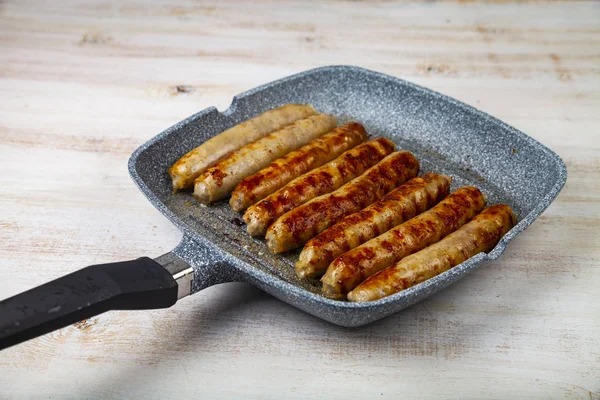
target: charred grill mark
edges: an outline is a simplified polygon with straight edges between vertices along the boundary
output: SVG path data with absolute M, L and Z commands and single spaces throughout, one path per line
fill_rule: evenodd
M 441 205 L 440 209 L 436 210 L 435 215 L 440 222 L 440 225 L 446 227 L 450 229 L 458 224 L 460 220 L 464 218 L 464 216 L 460 214 L 463 207 L 457 204 L 452 204 L 452 202 L 448 202 Z
M 277 214 L 276 212 L 276 208 L 277 208 L 275 203 L 269 200 L 264 200 L 259 204 L 258 208 L 259 207 L 265 211 L 270 218 L 274 218 Z
M 370 247 L 363 247 L 358 252 L 351 254 L 344 254 L 339 257 L 335 262 L 336 264 L 353 265 L 358 268 L 364 264 L 360 260 L 371 260 L 375 259 L 376 255 L 375 250 Z
M 216 184 L 216 185 L 220 187 L 223 185 L 223 181 L 228 174 L 224 172 L 219 168 L 214 168 L 208 171 L 208 172 Z
M 259 174 L 255 174 L 243 180 L 238 186 L 235 190 L 242 190 L 249 196 L 251 195 L 251 191 L 255 188 L 259 186 L 262 181 L 268 177 L 268 175 Z
M 342 250 L 345 252 L 349 251 L 350 249 L 350 244 L 346 241 L 344 241 L 342 246 Z M 330 256 L 329 258 L 331 258 Z
M 406 234 L 411 235 L 415 239 L 413 243 L 421 243 L 424 245 L 439 238 L 439 236 L 436 232 L 441 225 L 439 221 L 434 218 L 426 218 L 420 220 L 417 222 L 406 227 Z
M 348 155 L 345 155 L 342 162 L 337 168 L 338 171 L 341 177 L 345 180 L 349 175 L 353 173 L 353 170 L 351 170 L 352 166 L 356 164 L 357 162 L 357 158 L 350 154 L 346 154 Z
M 327 249 L 325 250 L 326 254 L 325 252 L 326 257 L 331 258 L 333 256 L 332 249 Z
M 304 191 L 308 191 L 309 189 L 314 188 L 320 193 L 335 185 L 335 179 L 333 175 L 326 171 L 323 171 L 317 175 L 314 180 L 310 181 L 311 185 L 307 185 L 304 187 Z

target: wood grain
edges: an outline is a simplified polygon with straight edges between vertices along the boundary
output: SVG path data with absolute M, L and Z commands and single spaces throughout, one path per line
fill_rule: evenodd
M 600 66 L 600 4 L 592 2 L 469 2 L 322 1 L 308 4 L 303 2 L 88 1 L 18 1 L 0 2 L 0 299 L 84 266 L 145 255 L 158 256 L 176 246 L 181 234 L 145 201 L 127 175 L 126 164 L 130 153 L 141 143 L 172 124 L 207 106 L 227 107 L 236 93 L 290 74 L 321 65 L 354 64 L 404 78 L 458 98 L 521 129 L 553 149 L 568 163 L 568 183 L 556 202 L 494 262 L 489 263 L 449 289 L 401 313 L 359 329 L 343 329 L 311 317 L 245 284 L 226 284 L 208 289 L 167 310 L 150 312 L 110 312 L 0 353 L 0 398 L 282 398 L 563 398 L 600 399 Z

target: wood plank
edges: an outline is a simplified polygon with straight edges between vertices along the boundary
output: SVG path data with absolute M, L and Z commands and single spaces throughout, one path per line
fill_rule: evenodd
M 488 2 L 450 1 L 376 2 L 327 0 L 318 3 L 261 1 L 78 1 L 44 2 L 19 0 L 0 2 L 0 299 L 90 264 L 163 254 L 175 246 L 182 235 L 143 198 L 127 176 L 126 163 L 131 151 L 153 135 L 206 106 L 228 107 L 234 94 L 304 69 L 331 64 L 355 64 L 397 76 L 448 94 L 506 121 L 555 150 L 568 163 L 569 181 L 555 203 L 494 262 L 489 263 L 445 291 L 405 311 L 362 328 L 346 329 L 328 324 L 291 307 L 246 284 L 232 283 L 206 289 L 168 310 L 145 312 L 111 312 L 0 352 L 0 398 L 226 398 L 490 398 L 565 398 L 600 399 L 600 135 L 600 7 L 598 2 Z

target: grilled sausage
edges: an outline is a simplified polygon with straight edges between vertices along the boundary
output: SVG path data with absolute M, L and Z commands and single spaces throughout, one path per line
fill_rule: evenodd
M 300 119 L 306 118 L 317 113 L 311 104 L 289 104 L 269 111 L 237 125 L 208 140 L 183 156 L 169 169 L 174 191 L 190 187 L 201 173 L 231 152 L 236 150 Z
M 466 223 L 484 208 L 486 201 L 484 196 L 476 187 L 462 187 L 451 194 L 434 207 L 402 224 L 340 256 L 331 263 L 321 280 L 323 284 L 322 289 L 325 296 L 332 298 L 342 298 L 365 279 L 409 255 L 437 242 Z
M 391 266 L 369 278 L 348 294 L 348 300 L 356 302 L 372 301 L 396 293 L 433 277 L 463 262 L 481 252 L 488 252 L 494 248 L 499 241 L 517 222 L 516 217 L 509 206 L 501 204 L 489 207 L 471 221 L 437 243 L 405 258 Z
M 232 209 L 237 212 L 245 210 L 251 205 L 271 194 L 284 186 L 293 179 L 322 165 L 334 159 L 344 152 L 367 140 L 367 134 L 363 126 L 358 123 L 349 123 L 335 129 L 331 132 L 313 140 L 304 146 L 273 162 L 267 167 L 243 180 L 234 190 L 229 203 Z
M 334 192 L 316 198 L 283 215 L 267 230 L 266 237 L 268 248 L 274 253 L 279 253 L 291 250 L 301 246 L 310 239 L 339 221 L 344 217 L 362 209 L 380 198 L 400 184 L 416 176 L 419 171 L 419 161 L 409 152 L 404 151 L 392 153 L 361 176 L 355 179 Z
M 338 223 L 309 241 L 304 247 L 295 266 L 296 274 L 301 278 L 309 277 L 314 278 L 320 276 L 326 271 L 327 267 L 335 258 L 367 241 L 425 211 L 432 207 L 448 195 L 451 181 L 450 176 L 428 173 L 420 177 L 417 177 L 405 183 L 383 197 L 378 201 L 363 210 L 344 218 Z
M 257 172 L 276 159 L 301 146 L 335 128 L 336 120 L 333 116 L 325 114 L 319 114 L 295 122 L 256 141 L 247 145 L 232 153 L 202 174 L 195 180 L 194 195 L 199 202 L 207 204 L 226 198 L 237 185 L 245 178 Z
M 247 232 L 252 236 L 264 236 L 269 226 L 278 218 L 287 212 L 316 197 L 333 191 L 360 175 L 369 168 L 376 164 L 396 149 L 394 143 L 384 138 L 379 138 L 360 145 L 344 153 L 336 159 L 322 166 L 295 179 L 279 190 L 246 210 L 243 218 L 247 225 Z

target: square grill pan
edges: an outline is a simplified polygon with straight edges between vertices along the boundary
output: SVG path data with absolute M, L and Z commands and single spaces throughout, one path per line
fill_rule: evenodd
M 173 253 L 194 268 L 193 293 L 213 284 L 230 281 L 245 281 L 298 308 L 335 324 L 349 327 L 364 325 L 403 309 L 426 298 L 456 281 L 485 261 L 498 258 L 509 242 L 535 220 L 552 202 L 566 182 L 566 165 L 555 153 L 525 134 L 490 116 L 456 100 L 400 79 L 353 66 L 331 66 L 309 70 L 253 89 L 236 96 L 228 109 L 222 113 L 213 107 L 205 109 L 171 127 L 137 149 L 129 159 L 129 169 L 133 179 L 152 204 L 184 233 L 184 237 Z M 293 271 L 299 252 L 284 256 L 272 255 L 263 240 L 251 238 L 246 232 L 240 214 L 233 212 L 226 202 L 204 207 L 194 200 L 190 192 L 173 193 L 167 169 L 184 154 L 208 139 L 237 124 L 268 110 L 289 103 L 311 103 L 318 111 L 335 115 L 341 124 L 354 119 L 363 124 L 371 137 L 388 137 L 401 149 L 410 151 L 421 161 L 421 173 L 432 171 L 453 176 L 452 190 L 465 185 L 477 186 L 487 195 L 489 204 L 504 203 L 511 205 L 520 221 L 491 252 L 478 255 L 442 274 L 394 295 L 369 303 L 353 303 L 331 300 L 323 297 L 317 284 L 299 280 Z

